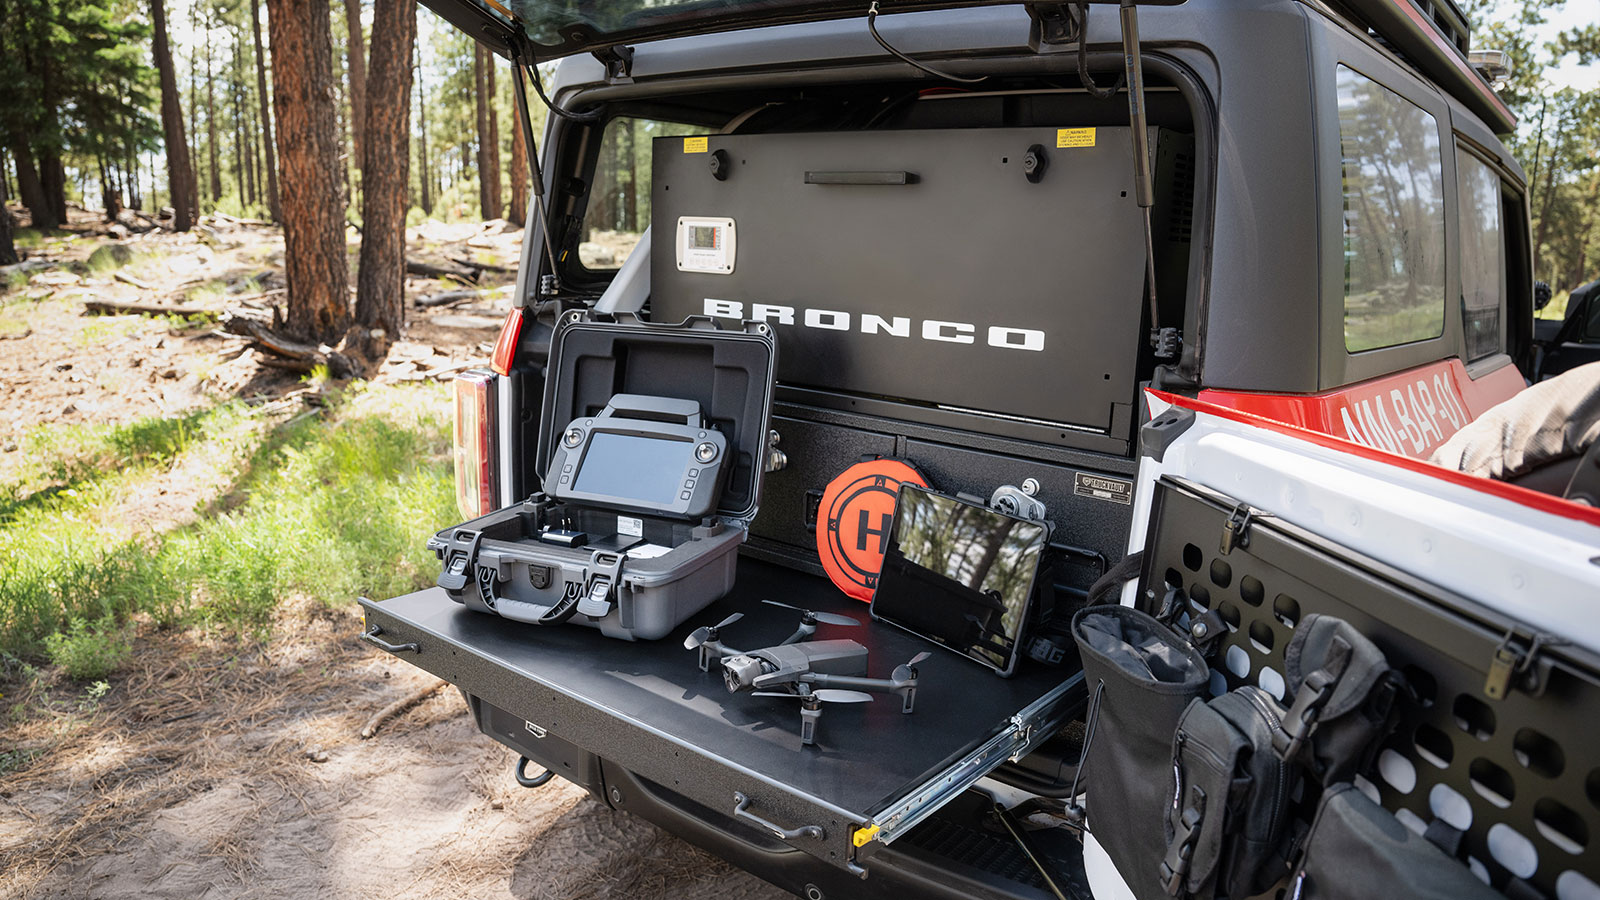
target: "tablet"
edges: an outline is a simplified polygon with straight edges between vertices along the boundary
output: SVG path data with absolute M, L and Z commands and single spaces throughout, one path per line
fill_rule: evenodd
M 1050 530 L 1045 523 L 1008 516 L 983 506 L 903 483 L 888 538 L 884 562 L 871 602 L 871 617 L 908 630 L 1009 677 L 1022 653 L 1022 635 L 1029 615 L 1034 582 Z

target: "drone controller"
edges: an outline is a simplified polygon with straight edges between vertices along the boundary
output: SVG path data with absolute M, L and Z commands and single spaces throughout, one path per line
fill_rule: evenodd
M 728 450 L 726 437 L 705 423 L 699 404 L 690 400 L 634 394 L 615 394 L 598 416 L 577 418 L 563 430 L 544 481 L 544 492 L 557 499 L 633 512 L 688 519 L 709 515 L 717 506 Z

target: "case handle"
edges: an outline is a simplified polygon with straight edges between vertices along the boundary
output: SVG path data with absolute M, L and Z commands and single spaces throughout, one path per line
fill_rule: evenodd
M 735 791 L 734 796 L 736 803 L 733 813 L 736 818 L 746 819 L 759 825 L 781 839 L 792 840 L 801 837 L 811 837 L 820 840 L 825 839 L 825 831 L 820 825 L 804 825 L 790 829 L 786 829 L 749 811 L 752 800 L 741 792 Z

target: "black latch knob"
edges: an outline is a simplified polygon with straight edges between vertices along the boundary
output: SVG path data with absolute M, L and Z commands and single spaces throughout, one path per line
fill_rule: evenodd
M 711 154 L 709 161 L 710 172 L 717 181 L 725 181 L 731 173 L 731 160 L 725 150 L 719 149 Z
M 1042 144 L 1035 144 L 1028 148 L 1023 158 L 1023 172 L 1030 183 L 1039 183 L 1048 167 L 1048 157 Z

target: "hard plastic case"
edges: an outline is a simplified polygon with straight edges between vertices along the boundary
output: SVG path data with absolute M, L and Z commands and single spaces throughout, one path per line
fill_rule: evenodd
M 738 550 L 758 509 L 767 453 L 777 347 L 770 327 L 747 322 L 742 329 L 723 328 L 708 318 L 691 318 L 678 325 L 650 324 L 630 314 L 609 316 L 581 311 L 563 313 L 552 338 L 536 454 L 537 471 L 547 472 L 563 429 L 576 418 L 598 415 L 614 395 L 633 393 L 697 401 L 708 425 L 726 437 L 731 457 L 715 515 L 693 521 L 559 501 L 540 491 L 523 502 L 439 532 L 429 543 L 444 567 L 438 583 L 457 601 L 477 611 L 537 624 L 574 623 L 593 627 L 612 637 L 629 640 L 662 638 L 688 617 L 727 594 L 734 584 Z M 600 546 L 567 547 L 540 541 L 537 535 L 547 526 L 620 537 L 599 540 Z M 616 544 L 625 535 L 666 551 L 645 559 Z

